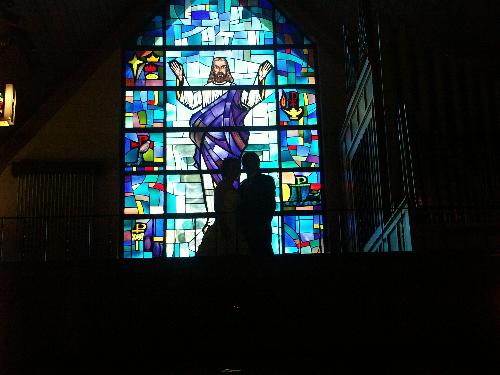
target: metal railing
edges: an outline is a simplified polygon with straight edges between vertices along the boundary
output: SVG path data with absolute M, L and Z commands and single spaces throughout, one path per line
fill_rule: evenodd
M 344 253 L 357 252 L 403 252 L 419 250 L 414 248 L 412 236 L 416 227 L 420 237 L 428 237 L 427 230 L 435 237 L 440 228 L 454 229 L 459 236 L 463 228 L 469 228 L 463 232 L 473 235 L 476 228 L 492 233 L 488 253 L 500 253 L 500 244 L 495 242 L 495 231 L 500 230 L 500 210 L 496 208 L 432 207 L 410 208 L 402 207 L 391 210 L 384 209 L 330 210 L 323 212 L 325 220 L 325 235 L 330 238 L 322 244 L 322 252 Z M 68 260 L 73 261 L 89 259 L 120 259 L 123 255 L 122 243 L 124 235 L 121 233 L 123 216 L 118 215 L 79 216 L 0 217 L 0 261 L 7 262 L 28 261 L 39 262 Z M 383 225 L 372 228 L 370 222 L 363 219 L 368 214 L 380 215 L 389 211 L 390 215 L 385 214 Z M 374 233 L 368 241 L 361 242 L 359 233 L 367 232 Z M 450 236 L 449 230 L 445 235 Z M 162 257 L 168 256 L 164 252 Z
M 112 259 L 119 257 L 119 248 L 120 238 L 119 234 L 120 226 L 120 216 L 48 216 L 44 217 L 0 217 L 0 261 L 36 261 L 69 260 L 100 258 Z

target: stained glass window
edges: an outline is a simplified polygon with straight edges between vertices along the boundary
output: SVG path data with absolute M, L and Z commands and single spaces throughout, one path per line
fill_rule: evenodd
M 324 252 L 323 187 L 320 157 L 320 119 L 317 110 L 316 48 L 305 35 L 267 0 L 170 0 L 163 14 L 158 14 L 146 22 L 143 30 L 124 51 L 124 115 L 122 147 L 123 153 L 123 258 L 194 257 L 208 226 L 215 221 L 214 190 L 221 178 L 219 167 L 226 157 L 240 158 L 245 151 L 255 152 L 260 157 L 262 173 L 274 178 L 276 208 L 272 223 L 272 247 L 275 254 L 304 254 Z M 240 182 L 247 178 L 242 172 Z

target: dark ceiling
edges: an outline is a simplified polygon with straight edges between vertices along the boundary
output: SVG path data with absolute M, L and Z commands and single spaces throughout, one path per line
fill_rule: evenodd
M 85 0 L 81 1 L 71 0 L 0 0 L 0 82 L 11 81 L 15 82 L 18 94 L 18 121 L 22 123 L 29 117 L 38 106 L 37 102 L 41 101 L 79 67 L 107 37 L 119 21 L 125 17 L 132 1 L 126 0 Z

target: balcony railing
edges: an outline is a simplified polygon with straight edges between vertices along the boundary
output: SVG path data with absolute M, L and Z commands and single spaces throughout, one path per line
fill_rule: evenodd
M 489 253 L 500 253 L 500 245 L 497 234 L 500 221 L 500 210 L 495 208 L 431 207 L 408 208 L 401 207 L 393 210 L 381 209 L 333 210 L 324 212 L 325 222 L 329 238 L 324 241 L 322 251 L 328 253 L 373 252 L 397 252 L 420 251 L 413 243 L 414 236 L 431 239 L 440 236 L 439 243 L 452 243 L 444 237 L 456 235 L 455 242 L 460 242 L 459 238 L 462 234 L 472 236 L 477 232 L 484 237 L 485 233 L 490 238 L 476 243 L 482 246 L 487 243 Z M 34 217 L 0 217 L 0 261 L 6 262 L 27 261 L 39 262 L 69 260 L 74 261 L 89 259 L 118 259 L 122 257 L 122 215 L 109 215 L 107 216 L 56 216 Z M 369 215 L 385 215 L 384 223 L 375 228 L 363 218 Z M 359 233 L 372 232 L 368 242 L 359 243 Z
M 112 259 L 120 257 L 118 252 L 120 240 L 119 232 L 120 228 L 120 216 L 49 216 L 45 217 L 0 217 L 0 261 L 35 261 L 70 260 L 100 258 Z

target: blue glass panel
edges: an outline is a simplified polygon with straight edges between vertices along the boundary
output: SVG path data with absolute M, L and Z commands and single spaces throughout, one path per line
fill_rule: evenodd
M 204 199 L 204 194 L 206 190 L 203 186 L 202 176 L 198 175 L 191 175 L 167 175 L 166 193 L 167 197 L 167 213 L 186 213 L 207 212 L 207 206 Z
M 161 91 L 126 91 L 125 98 L 125 128 L 140 128 L 163 127 L 164 115 L 164 93 Z
M 304 36 L 293 23 L 289 22 L 283 14 L 276 9 L 277 33 L 276 38 L 278 44 L 310 44 L 309 39 Z
M 281 179 L 283 198 L 283 210 L 288 211 L 321 210 L 321 189 L 320 172 L 312 172 L 290 171 L 290 172 L 281 172 Z
M 303 254 L 323 252 L 323 224 L 321 215 L 314 215 L 310 216 L 283 216 L 284 223 L 285 247 L 285 253 L 298 253 Z
M 166 39 L 167 45 L 184 46 L 211 45 L 267 45 L 273 43 L 272 6 L 267 0 L 252 0 L 248 1 L 226 0 L 171 0 L 169 10 L 169 16 L 167 20 Z
M 319 147 L 318 130 L 285 130 L 280 132 L 281 164 L 281 168 L 312 167 L 319 167 Z
M 272 229 L 272 244 L 273 252 L 275 255 L 280 254 L 282 254 L 282 237 L 281 218 L 278 216 L 274 216 L 271 223 Z
M 140 218 L 142 219 L 128 219 L 124 220 L 124 258 L 155 258 L 164 256 L 164 249 L 163 245 L 164 235 L 164 219 Z
M 280 125 L 284 126 L 289 125 L 317 125 L 316 98 L 315 89 L 279 89 L 280 109 Z
M 162 16 L 156 16 L 150 21 L 146 27 L 144 32 L 137 37 L 137 45 L 146 46 L 158 46 L 163 45 L 162 28 Z
M 314 53 L 312 49 L 286 49 L 277 51 L 277 66 L 278 84 L 315 84 Z
M 164 135 L 161 133 L 125 133 L 125 171 L 153 171 L 163 170 L 164 166 Z
M 162 214 L 163 210 L 164 194 L 163 175 L 126 175 L 125 178 L 124 195 L 125 203 L 124 214 Z
M 197 250 L 203 238 L 203 229 L 207 222 L 207 218 L 187 218 L 183 219 L 167 219 L 165 235 L 166 239 L 166 257 L 190 257 L 195 256 Z M 211 220 L 213 223 L 213 218 Z

